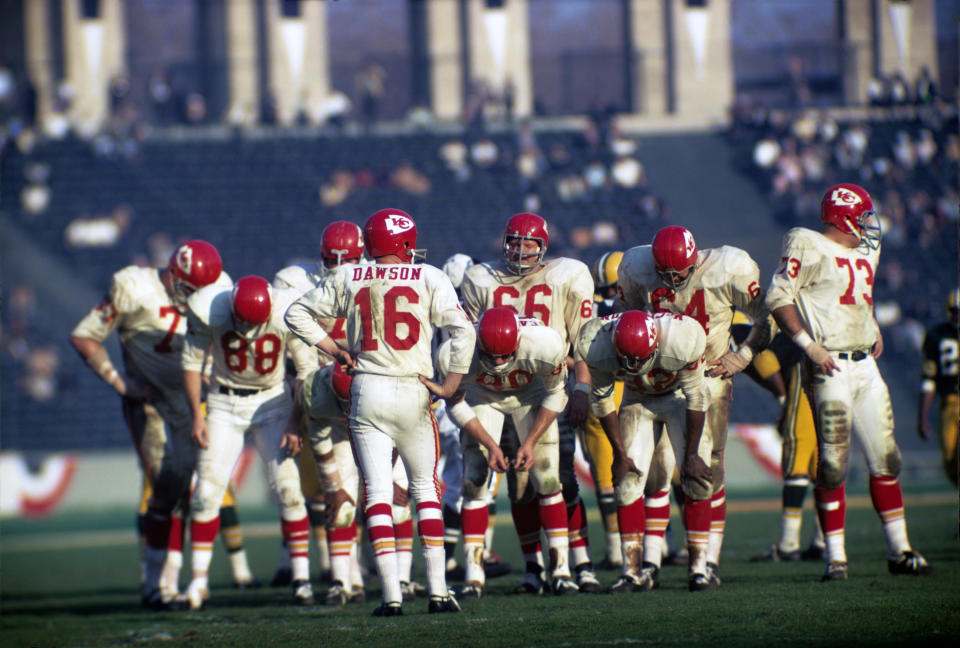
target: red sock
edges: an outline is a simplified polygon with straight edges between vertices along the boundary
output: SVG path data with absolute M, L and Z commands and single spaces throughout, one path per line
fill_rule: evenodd
M 621 537 L 625 539 L 638 539 L 644 535 L 646 523 L 645 500 L 641 497 L 631 504 L 624 506 L 619 506 L 617 510 L 618 521 Z
M 834 532 L 843 531 L 845 523 L 846 502 L 845 495 L 845 485 L 842 484 L 839 488 L 832 489 L 816 486 L 814 490 L 815 499 L 817 503 L 817 512 L 824 534 L 828 535 Z
M 183 548 L 185 529 L 183 523 L 183 519 L 179 516 L 175 515 L 171 517 L 171 522 L 168 549 L 172 551 L 178 551 L 182 552 Z
M 578 497 L 576 502 L 566 508 L 569 544 L 571 550 L 581 547 L 589 550 L 589 543 L 586 510 L 582 498 Z
M 299 557 L 307 558 L 309 549 L 310 529 L 308 516 L 305 516 L 299 520 L 291 521 L 281 520 L 281 528 L 285 543 L 289 551 L 291 559 Z

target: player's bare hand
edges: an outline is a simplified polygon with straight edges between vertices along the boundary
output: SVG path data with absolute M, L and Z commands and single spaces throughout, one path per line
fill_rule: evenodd
M 834 371 L 840 372 L 840 368 L 837 364 L 835 360 L 825 348 L 816 343 L 811 343 L 806 349 L 806 353 L 813 363 L 817 365 L 821 372 L 829 376 L 833 375 Z
M 353 498 L 342 488 L 325 493 L 324 497 L 325 507 L 325 516 L 327 525 L 334 526 L 336 520 L 341 507 L 346 503 L 356 506 Z
M 530 470 L 534 464 L 534 457 L 533 448 L 525 443 L 523 443 L 518 450 L 514 463 L 514 467 L 516 470 L 523 471 Z
M 877 339 L 871 350 L 871 354 L 874 359 L 878 359 L 882 355 L 884 348 L 884 344 L 882 335 L 878 328 L 878 334 Z
M 742 371 L 751 363 L 746 353 L 741 353 L 737 351 L 729 351 L 717 359 L 707 364 L 710 367 L 705 374 L 710 377 L 717 377 L 730 378 L 734 375 Z
M 348 368 L 352 368 L 356 366 L 356 361 L 353 357 L 346 349 L 338 348 L 337 352 L 333 354 L 336 361 Z
M 618 485 L 629 473 L 634 473 L 639 477 L 643 477 L 643 472 L 637 468 L 633 460 L 625 455 L 614 458 L 612 466 L 612 480 L 614 486 Z
M 918 419 L 918 435 L 922 440 L 927 441 L 931 438 L 931 428 L 928 420 L 924 417 Z
M 287 456 L 293 457 L 299 453 L 303 446 L 303 442 L 302 438 L 298 432 L 292 432 L 288 430 L 285 430 L 280 445 L 281 449 L 285 449 Z
M 681 468 L 681 480 L 693 480 L 707 489 L 711 488 L 712 482 L 712 472 L 700 456 L 695 454 L 689 454 L 685 458 Z
M 586 419 L 589 412 L 589 395 L 585 392 L 577 390 L 573 392 L 569 399 L 567 415 L 569 423 L 572 427 L 576 428 L 583 424 Z
M 205 418 L 195 418 L 191 432 L 191 437 L 196 445 L 203 449 L 207 449 L 209 446 L 209 433 Z
M 409 502 L 408 492 L 407 489 L 401 487 L 395 483 L 393 485 L 393 504 L 399 506 L 406 506 Z
M 424 376 L 419 376 L 420 381 L 426 386 L 428 390 L 439 398 L 450 399 L 459 391 L 461 380 L 464 374 L 450 373 L 445 376 L 443 385 L 430 380 Z
M 505 472 L 509 467 L 509 463 L 498 445 L 493 445 L 492 448 L 488 446 L 488 466 L 496 472 L 501 473 Z

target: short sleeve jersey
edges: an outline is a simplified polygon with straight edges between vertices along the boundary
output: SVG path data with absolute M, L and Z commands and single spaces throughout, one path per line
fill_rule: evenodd
M 600 418 L 616 410 L 613 395 L 615 381 L 622 381 L 625 387 L 641 394 L 654 396 L 670 393 L 679 387 L 687 399 L 688 409 L 706 411 L 706 400 L 703 363 L 707 335 L 697 321 L 689 317 L 663 313 L 653 316 L 658 333 L 656 355 L 650 370 L 638 376 L 627 374 L 621 367 L 613 342 L 613 331 L 622 314 L 618 314 L 591 321 L 583 329 L 576 345 L 576 358 L 584 360 L 590 369 L 592 379 L 593 413 Z
M 654 313 L 666 312 L 687 315 L 700 323 L 706 334 L 706 360 L 713 361 L 729 351 L 734 308 L 738 308 L 749 315 L 755 322 L 764 320 L 768 316 L 759 282 L 759 268 L 753 259 L 741 249 L 729 246 L 700 250 L 697 262 L 688 281 L 681 290 L 675 291 L 661 280 L 657 272 L 650 244 L 632 248 L 625 253 L 618 271 L 618 282 L 620 298 L 629 309 L 645 310 Z
M 793 228 L 784 238 L 780 269 L 773 275 L 766 299 L 770 311 L 795 303 L 805 328 L 817 343 L 831 351 L 865 350 L 871 348 L 877 340 L 879 329 L 874 317 L 872 293 L 875 273 L 879 258 L 879 250 L 846 247 L 829 239 L 821 233 L 805 228 Z
M 204 353 L 209 349 L 213 359 L 212 381 L 225 387 L 243 389 L 269 389 L 282 383 L 285 376 L 285 355 L 289 346 L 299 380 L 318 366 L 316 354 L 292 334 L 283 320 L 283 315 L 294 294 L 273 290 L 270 316 L 267 322 L 245 336 L 236 329 L 230 306 L 231 291 L 216 287 L 207 287 L 193 294 L 189 299 L 189 324 L 181 363 L 184 370 L 201 371 Z
M 318 318 L 346 318 L 346 346 L 357 359 L 356 372 L 392 376 L 433 376 L 431 345 L 436 328 L 457 331 L 452 337 L 451 372 L 465 373 L 469 365 L 475 340 L 475 333 L 460 304 L 450 279 L 440 270 L 428 264 L 374 264 L 342 266 L 333 271 L 320 285 L 297 300 L 296 305 L 301 306 Z M 288 316 L 287 320 L 293 330 L 309 344 L 315 344 L 323 337 Z
M 551 411 L 560 412 L 566 407 L 567 397 L 565 390 L 567 348 L 556 331 L 541 324 L 536 320 L 522 318 L 519 343 L 515 358 L 494 370 L 486 370 L 479 360 L 479 351 L 475 351 L 469 369 L 461 384 L 465 386 L 469 403 L 471 391 L 479 390 L 509 394 L 542 388 L 547 391 L 542 405 Z M 449 371 L 451 347 L 449 340 L 440 345 L 437 354 L 438 370 L 442 378 Z
M 102 342 L 116 329 L 123 349 L 124 364 L 127 372 L 143 380 L 166 395 L 182 391 L 182 373 L 180 369 L 180 356 L 186 331 L 186 321 L 166 291 L 158 269 L 129 266 L 115 273 L 109 291 L 101 304 L 92 309 L 74 328 L 72 335 Z
M 589 269 L 585 264 L 575 259 L 559 258 L 550 261 L 537 272 L 521 276 L 510 272 L 503 261 L 490 262 L 474 265 L 467 270 L 461 289 L 464 308 L 471 320 L 478 321 L 484 311 L 493 307 L 509 307 L 522 316 L 535 318 L 559 333 L 564 343 L 568 346 L 576 340 L 582 325 L 593 317 L 593 302 L 594 288 Z

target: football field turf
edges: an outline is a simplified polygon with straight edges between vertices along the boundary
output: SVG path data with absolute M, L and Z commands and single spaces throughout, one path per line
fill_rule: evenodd
M 960 639 L 960 546 L 957 539 L 958 497 L 948 489 L 914 493 L 907 489 L 906 506 L 910 541 L 936 568 L 934 575 L 923 577 L 893 576 L 887 573 L 885 540 L 866 494 L 851 493 L 847 532 L 850 580 L 821 584 L 822 562 L 754 564 L 748 558 L 769 548 L 779 532 L 779 510 L 775 491 L 763 492 L 763 497 L 731 495 L 721 571 L 723 586 L 715 592 L 688 593 L 685 567 L 663 567 L 659 591 L 621 595 L 511 595 L 523 571 L 506 505 L 501 507 L 494 547 L 515 568 L 512 574 L 489 581 L 485 597 L 465 602 L 459 615 L 428 615 L 426 599 L 405 603 L 403 617 L 384 619 L 369 616 L 380 596 L 375 578 L 367 579 L 368 602 L 340 608 L 294 608 L 287 588 L 234 591 L 222 547 L 218 540 L 211 576 L 212 598 L 207 608 L 196 612 L 152 612 L 142 609 L 136 589 L 137 550 L 132 529 L 132 513 L 122 512 L 34 521 L 7 520 L 0 527 L 0 646 L 264 646 L 613 646 L 617 645 L 774 646 L 842 645 L 846 646 L 955 645 Z M 259 579 L 270 581 L 279 547 L 279 531 L 269 511 L 242 511 L 251 566 Z M 596 510 L 590 511 L 593 558 L 602 559 L 604 541 Z M 808 500 L 802 541 L 807 542 L 813 521 Z M 416 547 L 414 579 L 423 581 L 422 560 Z M 616 580 L 617 572 L 599 571 L 604 587 Z M 325 585 L 313 579 L 318 601 L 322 601 Z M 181 587 L 186 587 L 188 567 L 181 572 Z

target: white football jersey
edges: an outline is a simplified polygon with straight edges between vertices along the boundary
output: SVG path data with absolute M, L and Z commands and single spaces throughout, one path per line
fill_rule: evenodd
M 274 290 L 271 296 L 271 313 L 268 321 L 245 336 L 236 329 L 231 309 L 231 289 L 209 286 L 192 294 L 188 300 L 189 322 L 181 363 L 182 370 L 201 371 L 204 354 L 209 350 L 213 359 L 212 382 L 229 388 L 266 390 L 283 382 L 285 374 L 285 358 L 288 347 L 295 365 L 298 379 L 303 379 L 312 370 L 318 367 L 317 355 L 290 332 L 283 320 L 283 313 L 296 294 L 292 291 Z
M 845 351 L 871 348 L 877 340 L 879 329 L 874 316 L 872 292 L 880 251 L 861 248 L 849 248 L 833 241 L 818 232 L 805 228 L 794 228 L 784 237 L 781 267 L 772 277 L 766 302 L 770 310 L 792 304 L 796 305 L 805 328 L 817 343 L 831 351 Z
M 72 335 L 102 342 L 116 329 L 122 346 L 125 371 L 129 376 L 152 387 L 159 395 L 155 402 L 162 416 L 169 421 L 171 415 L 182 418 L 191 416 L 183 388 L 183 379 L 180 362 L 187 326 L 187 319 L 169 295 L 161 279 L 162 269 L 133 266 L 128 266 L 116 272 L 113 276 L 111 287 L 103 302 L 90 311 L 74 328 Z M 217 285 L 230 285 L 229 277 L 225 273 L 217 280 Z
M 465 387 L 468 404 L 472 401 L 471 395 L 480 390 L 487 393 L 484 400 L 489 400 L 489 393 L 517 394 L 523 400 L 523 393 L 544 389 L 546 393 L 541 405 L 554 412 L 562 412 L 566 405 L 567 397 L 565 389 L 567 347 L 554 329 L 544 326 L 537 320 L 522 318 L 519 345 L 513 360 L 497 367 L 488 369 L 481 364 L 479 357 L 479 348 L 475 349 L 469 370 L 460 384 Z M 437 366 L 441 382 L 449 369 L 451 358 L 451 346 L 449 340 L 440 345 L 437 355 Z
M 598 418 L 617 410 L 613 395 L 615 381 L 622 381 L 625 387 L 641 394 L 654 396 L 671 393 L 680 387 L 687 400 L 688 409 L 705 412 L 708 401 L 703 371 L 704 357 L 707 338 L 702 326 L 694 319 L 686 316 L 664 313 L 656 314 L 653 319 L 658 333 L 658 341 L 652 368 L 640 376 L 628 375 L 622 368 L 613 344 L 613 331 L 622 314 L 618 313 L 587 323 L 577 341 L 574 356 L 586 362 L 591 372 L 593 401 L 591 407 Z
M 502 306 L 511 308 L 522 316 L 535 318 L 559 333 L 564 343 L 569 347 L 577 337 L 583 324 L 593 317 L 593 305 L 594 285 L 589 269 L 583 262 L 568 258 L 558 258 L 550 261 L 537 272 L 520 276 L 509 271 L 504 261 L 489 262 L 474 265 L 466 271 L 461 289 L 464 308 L 471 320 L 478 321 L 483 312 L 490 308 Z
M 278 290 L 292 290 L 299 296 L 305 294 L 314 288 L 329 275 L 330 271 L 319 263 L 315 264 L 304 264 L 289 265 L 275 274 L 272 287 Z M 318 318 L 318 323 L 330 337 L 342 347 L 346 347 L 345 318 Z M 318 354 L 321 366 L 334 361 L 330 355 L 315 347 Z
M 355 372 L 392 376 L 433 376 L 431 345 L 436 328 L 442 328 L 451 334 L 452 353 L 450 371 L 464 374 L 469 367 L 475 341 L 475 331 L 462 309 L 450 279 L 440 270 L 428 264 L 375 264 L 370 265 L 347 265 L 337 268 L 317 287 L 298 299 L 289 309 L 286 318 L 287 326 L 309 345 L 314 346 L 328 335 L 316 321 L 320 318 L 346 318 L 346 348 L 357 358 Z
M 691 276 L 684 287 L 677 293 L 660 279 L 655 266 L 650 244 L 632 248 L 625 253 L 618 271 L 619 295 L 626 307 L 655 313 L 664 312 L 687 315 L 698 321 L 706 333 L 706 361 L 714 361 L 730 350 L 730 331 L 735 307 L 746 313 L 756 322 L 765 322 L 768 314 L 759 282 L 759 268 L 752 258 L 741 249 L 729 246 L 701 250 Z

